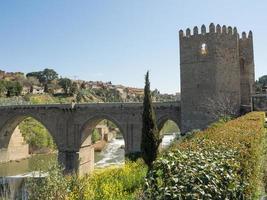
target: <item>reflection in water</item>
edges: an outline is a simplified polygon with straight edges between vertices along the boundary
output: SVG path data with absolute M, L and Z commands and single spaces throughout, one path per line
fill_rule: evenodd
M 0 177 L 7 176 L 13 176 L 30 172 L 38 170 L 46 171 L 48 168 L 50 163 L 56 161 L 57 159 L 57 154 L 38 154 L 40 155 L 35 155 L 29 158 L 30 159 L 25 159 L 17 162 L 15 161 L 4 163 L 0 164 Z

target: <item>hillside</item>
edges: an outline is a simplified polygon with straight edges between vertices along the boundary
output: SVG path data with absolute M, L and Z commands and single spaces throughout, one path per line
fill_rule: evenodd
M 58 73 L 52 69 L 45 69 L 42 71 L 25 74 L 21 72 L 10 72 L 0 71 L 0 105 L 23 104 L 57 103 L 70 103 L 74 101 L 79 103 L 102 102 L 141 102 L 143 98 L 143 88 L 137 88 L 120 85 L 115 85 L 110 82 L 95 81 L 75 80 L 59 77 Z M 153 101 L 174 101 L 179 99 L 179 94 L 174 95 L 170 94 L 161 94 L 156 88 L 152 93 Z

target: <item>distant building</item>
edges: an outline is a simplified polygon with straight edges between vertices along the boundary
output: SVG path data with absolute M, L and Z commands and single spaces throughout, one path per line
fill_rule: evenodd
M 36 86 L 32 86 L 31 91 L 32 94 L 44 94 L 44 88 L 42 87 Z

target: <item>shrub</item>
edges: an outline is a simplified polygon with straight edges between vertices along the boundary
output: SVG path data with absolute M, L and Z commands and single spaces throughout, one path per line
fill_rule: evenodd
M 254 199 L 260 183 L 261 174 L 260 169 L 261 158 L 263 150 L 265 138 L 264 125 L 264 113 L 259 113 L 255 112 L 231 121 L 224 123 L 220 122 L 211 126 L 207 130 L 198 132 L 191 137 L 182 141 L 171 147 L 170 151 L 162 155 L 154 164 L 152 169 L 147 175 L 144 193 L 146 199 L 240 199 Z
M 36 178 L 28 180 L 26 185 L 29 193 L 29 199 L 40 200 L 61 200 L 59 199 L 75 200 L 134 200 L 136 195 L 140 190 L 144 182 L 144 178 L 147 170 L 143 162 L 139 161 L 135 162 L 127 162 L 123 167 L 110 167 L 103 169 L 97 169 L 91 174 L 83 177 L 79 177 L 75 175 L 69 176 L 64 176 L 61 168 L 53 163 L 48 171 L 48 176 L 41 178 L 36 177 Z
M 21 131 L 24 138 L 29 145 L 34 148 L 38 148 L 47 147 L 53 149 L 55 149 L 55 144 L 52 137 L 49 133 L 48 131 L 41 123 L 34 119 L 30 117 L 28 117 L 20 123 L 19 127 Z
M 101 135 L 98 130 L 99 129 L 93 129 L 91 140 L 92 140 L 92 143 L 94 143 L 100 140 L 101 140 Z
M 108 168 L 95 170 L 95 172 L 90 176 L 85 177 L 81 180 L 87 184 L 84 188 L 85 199 L 90 200 L 104 200 L 102 199 L 109 200 L 126 200 L 135 199 L 135 195 L 141 188 L 144 182 L 144 178 L 147 171 L 145 166 L 143 162 L 139 161 L 135 162 L 128 162 L 122 167 L 110 167 Z
M 59 166 L 55 164 L 51 164 L 49 168 L 47 176 L 43 177 L 44 173 L 37 174 L 34 178 L 29 178 L 26 183 L 26 187 L 28 192 L 29 198 L 29 200 L 63 200 L 67 199 L 68 193 L 68 183 L 66 177 L 63 176 L 62 170 Z

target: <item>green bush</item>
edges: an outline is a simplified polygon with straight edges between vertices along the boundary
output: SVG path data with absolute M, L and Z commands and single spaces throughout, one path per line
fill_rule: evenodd
M 134 200 L 141 188 L 144 182 L 144 178 L 147 170 L 143 162 L 138 161 L 136 162 L 127 162 L 124 166 L 110 167 L 103 169 L 97 169 L 91 174 L 83 177 L 79 177 L 75 175 L 69 176 L 64 176 L 61 168 L 56 165 L 52 165 L 50 168 L 47 176 L 42 178 L 37 177 L 33 179 L 32 178 L 28 179 L 26 186 L 29 193 L 29 199 L 40 200 L 59 200 L 63 199 L 72 200 Z
M 55 164 L 51 164 L 51 166 L 50 166 L 47 174 L 42 173 L 38 174 L 33 178 L 29 178 L 26 182 L 26 187 L 28 192 L 29 198 L 29 200 L 66 200 L 68 196 L 68 185 L 69 183 L 67 177 L 63 176 L 62 170 L 59 166 Z M 44 177 L 42 176 L 47 175 Z
M 28 144 L 35 148 L 40 148 L 44 147 L 55 148 L 55 144 L 52 137 L 47 130 L 41 123 L 34 119 L 29 117 L 29 118 L 24 119 L 20 124 L 19 127 L 22 134 L 24 138 Z
M 84 199 L 89 200 L 134 200 L 137 194 L 141 188 L 144 182 L 144 178 L 147 171 L 145 166 L 143 162 L 139 161 L 135 162 L 128 162 L 122 167 L 111 167 L 103 169 L 96 170 L 91 176 L 83 177 L 82 182 L 86 181 L 86 185 L 84 188 L 84 192 L 85 196 Z M 78 199 L 77 197 L 72 199 Z
M 160 131 L 161 135 L 164 134 L 169 133 L 167 134 L 174 133 L 178 133 L 180 132 L 179 128 L 175 122 L 170 120 L 166 121 L 166 122 Z
M 144 193 L 145 199 L 256 199 L 261 182 L 261 168 L 262 156 L 265 143 L 264 117 L 264 113 L 251 113 L 247 115 L 225 123 L 220 122 L 211 126 L 207 130 L 198 132 L 192 136 L 172 146 L 169 152 L 165 152 L 154 164 L 152 169 L 147 175 Z
M 97 129 L 93 129 L 91 139 L 93 144 L 94 143 L 98 141 L 101 140 L 101 135 Z

